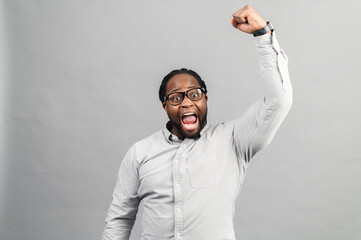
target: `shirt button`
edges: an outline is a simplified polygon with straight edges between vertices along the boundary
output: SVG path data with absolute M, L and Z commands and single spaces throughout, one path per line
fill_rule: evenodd
M 180 212 L 180 209 L 178 208 L 175 210 L 178 212 Z M 179 233 L 178 232 L 178 234 L 179 234 Z
M 174 163 L 177 164 L 178 164 L 178 160 L 175 160 Z
M 181 185 L 178 183 L 176 183 L 176 187 L 179 187 Z

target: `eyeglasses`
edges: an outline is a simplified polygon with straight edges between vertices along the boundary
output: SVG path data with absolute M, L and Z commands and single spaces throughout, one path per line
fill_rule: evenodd
M 205 94 L 205 89 L 203 88 L 192 88 L 194 89 L 190 89 L 184 92 L 176 92 L 169 94 L 168 95 L 164 97 L 164 102 L 168 100 L 171 105 L 175 106 L 181 104 L 184 99 L 184 96 L 187 96 L 190 100 L 195 101 L 202 99 L 203 95 L 204 92 Z

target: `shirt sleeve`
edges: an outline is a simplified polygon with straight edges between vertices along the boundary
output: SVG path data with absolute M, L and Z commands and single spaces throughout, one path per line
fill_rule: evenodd
M 139 186 L 138 167 L 134 151 L 130 149 L 122 161 L 119 171 L 115 188 L 113 194 L 113 198 L 105 220 L 105 227 L 103 233 L 102 240 L 128 240 L 132 229 L 135 222 L 138 209 L 141 200 L 137 194 Z
M 275 31 L 271 34 L 267 34 L 254 38 L 259 57 L 260 75 L 263 91 L 263 98 L 254 103 L 239 119 L 233 120 L 233 128 L 232 137 L 237 155 L 247 162 L 259 151 L 264 147 L 269 144 L 291 107 L 292 103 L 292 88 L 289 77 L 288 68 L 288 59 L 285 53 L 280 47 L 276 38 Z

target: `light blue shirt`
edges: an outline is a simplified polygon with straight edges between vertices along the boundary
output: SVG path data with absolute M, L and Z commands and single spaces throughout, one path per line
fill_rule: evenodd
M 128 151 L 121 164 L 111 204 L 106 219 L 106 223 L 103 235 L 103 240 L 122 240 L 129 239 L 130 233 L 135 221 L 139 203 L 143 201 L 142 231 L 140 239 L 145 240 L 222 240 L 235 240 L 233 221 L 235 210 L 235 203 L 240 191 L 250 159 L 259 151 L 269 143 L 287 114 L 292 104 L 292 90 L 287 67 L 287 57 L 279 46 L 274 33 L 254 38 L 259 55 L 261 78 L 264 93 L 264 97 L 252 105 L 241 118 L 216 125 L 207 124 L 201 131 L 201 137 L 196 140 L 187 138 L 180 140 L 166 128 L 134 144 Z

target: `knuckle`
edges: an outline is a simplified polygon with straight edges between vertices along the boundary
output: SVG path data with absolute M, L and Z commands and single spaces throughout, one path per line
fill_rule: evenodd
M 247 5 L 247 11 L 251 13 L 255 12 L 254 11 L 254 8 L 250 5 Z

